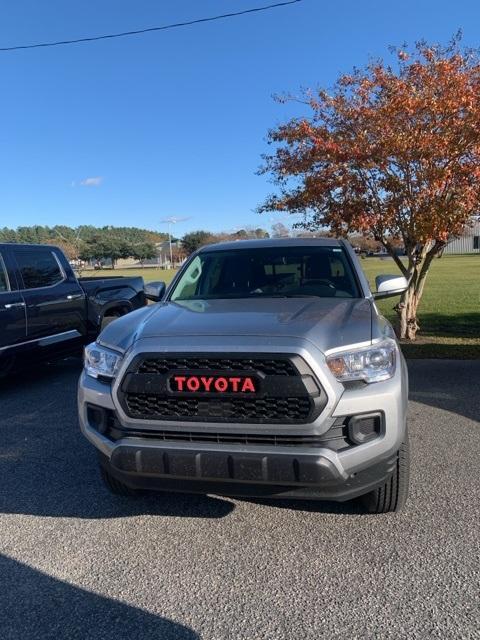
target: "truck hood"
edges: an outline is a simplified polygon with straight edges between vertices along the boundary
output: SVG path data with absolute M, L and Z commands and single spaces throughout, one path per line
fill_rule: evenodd
M 307 339 L 315 344 L 321 351 L 372 340 L 372 306 L 368 299 L 304 298 L 272 298 L 267 299 L 204 300 L 158 303 L 154 308 L 150 307 L 148 312 L 129 314 L 111 324 L 101 335 L 101 342 L 110 346 L 116 346 L 125 349 L 134 341 L 146 338 L 201 336 L 220 336 L 291 337 Z

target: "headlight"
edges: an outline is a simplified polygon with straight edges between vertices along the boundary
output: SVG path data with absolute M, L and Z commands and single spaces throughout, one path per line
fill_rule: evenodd
M 104 347 L 100 346 L 96 343 L 92 343 L 85 347 L 84 354 L 84 367 L 87 374 L 94 378 L 104 377 L 107 378 L 114 378 L 122 360 L 122 356 L 115 352 Z
M 362 380 L 368 383 L 386 380 L 392 377 L 395 373 L 396 359 L 396 344 L 394 340 L 390 339 L 385 340 L 370 346 L 349 351 L 348 350 L 330 354 L 326 359 L 328 365 L 331 371 L 339 381 L 349 381 Z

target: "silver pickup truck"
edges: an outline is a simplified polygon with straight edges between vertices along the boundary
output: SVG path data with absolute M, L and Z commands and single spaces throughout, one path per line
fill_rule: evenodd
M 81 430 L 98 451 L 102 477 L 111 492 L 130 495 L 142 489 L 212 493 L 227 495 L 319 499 L 343 501 L 360 497 L 367 511 L 378 513 L 400 510 L 408 494 L 409 454 L 406 418 L 408 393 L 407 367 L 389 322 L 379 314 L 373 298 L 397 295 L 407 286 L 403 277 L 379 275 L 374 295 L 348 242 L 331 239 L 292 239 L 231 242 L 204 247 L 190 258 L 167 289 L 163 283 L 151 284 L 148 294 L 159 302 L 112 322 L 86 350 L 78 397 Z

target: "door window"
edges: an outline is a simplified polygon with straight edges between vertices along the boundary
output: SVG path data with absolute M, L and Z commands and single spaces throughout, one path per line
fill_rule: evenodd
M 61 282 L 64 278 L 58 262 L 53 252 L 47 250 L 37 249 L 31 249 L 15 252 L 16 259 L 23 283 L 25 289 L 33 289 L 51 286 Z
M 8 277 L 7 275 L 6 268 L 4 263 L 3 258 L 0 253 L 0 293 L 5 292 L 10 290 Z

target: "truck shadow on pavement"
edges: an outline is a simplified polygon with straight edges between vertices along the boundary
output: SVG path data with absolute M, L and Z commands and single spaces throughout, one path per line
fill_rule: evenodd
M 237 499 L 239 500 L 273 508 L 312 513 L 325 514 L 338 514 L 344 516 L 360 515 L 367 516 L 369 515 L 358 499 L 343 502 L 338 502 L 318 500 L 300 499 L 291 499 L 277 498 L 273 500 L 269 500 L 262 498 L 246 498 L 242 497 Z
M 31 638 L 56 639 L 123 640 L 147 640 L 151 639 L 174 640 L 198 640 L 199 636 L 189 628 L 138 608 L 123 603 L 116 600 L 98 595 L 54 578 L 5 556 L 0 556 L 0 574 L 2 578 L 2 588 L 0 592 L 0 610 L 4 612 L 0 620 L 0 637 L 4 640 L 27 640 Z
M 133 498 L 114 496 L 108 493 L 100 479 L 95 451 L 83 437 L 78 426 L 76 407 L 76 386 L 81 367 L 79 360 L 71 359 L 43 369 L 41 374 L 28 372 L 0 384 L 0 512 L 53 517 L 64 517 L 92 519 L 128 517 L 142 515 L 151 515 L 196 518 L 223 518 L 235 508 L 230 500 L 200 495 L 164 494 L 149 494 Z

